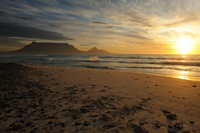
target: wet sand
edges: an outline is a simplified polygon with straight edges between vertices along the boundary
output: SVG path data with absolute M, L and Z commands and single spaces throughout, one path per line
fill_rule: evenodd
M 41 66 L 13 63 L 1 63 L 0 66 L 0 115 L 0 132 L 29 132 L 33 133 L 44 132 L 64 132 L 68 133 L 79 132 L 100 132 L 151 133 L 187 133 L 200 132 L 200 81 L 191 81 L 173 78 L 129 72 L 124 72 L 109 70 L 103 70 L 80 68 L 71 68 L 55 67 Z

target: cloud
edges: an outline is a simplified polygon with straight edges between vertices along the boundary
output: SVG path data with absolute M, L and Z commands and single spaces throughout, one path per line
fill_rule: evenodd
M 183 14 L 179 16 L 175 22 L 168 23 L 163 26 L 170 27 L 174 27 L 186 24 L 195 23 L 196 23 L 200 22 L 200 15 L 196 13 L 191 13 L 187 14 Z
M 110 28 L 108 29 L 116 28 L 113 26 L 108 26 L 104 28 Z
M 83 43 L 78 45 L 82 46 L 95 46 L 100 44 L 97 43 Z
M 92 21 L 92 23 L 98 24 L 102 24 L 104 25 L 108 24 L 104 22 Z
M 26 44 L 23 42 L 26 42 L 26 40 L 22 38 L 14 38 L 2 36 L 0 36 L 0 52 L 12 51 L 13 50 L 19 49 L 19 48 L 24 46 Z
M 0 35 L 10 37 L 16 37 L 33 38 L 37 39 L 54 40 L 73 40 L 72 38 L 66 37 L 61 34 L 57 32 L 54 32 L 50 31 L 37 28 L 30 27 L 24 26 L 19 25 L 11 23 L 1 23 L 0 21 Z
M 126 33 L 121 34 L 127 37 L 132 37 L 138 39 L 145 40 L 149 40 L 149 38 L 142 36 L 138 34 L 134 34 Z
M 28 21 L 35 22 L 40 22 L 40 20 L 36 18 L 24 16 L 17 16 L 19 17 L 15 17 L 17 18 Z
M 5 16 L 9 15 L 9 12 L 1 10 L 0 11 L 0 16 Z
M 36 23 L 43 25 L 46 25 L 50 27 L 62 27 L 62 26 L 55 23 L 56 22 L 45 21 L 37 18 L 24 16 L 18 16 L 15 18 L 19 19 L 31 22 Z

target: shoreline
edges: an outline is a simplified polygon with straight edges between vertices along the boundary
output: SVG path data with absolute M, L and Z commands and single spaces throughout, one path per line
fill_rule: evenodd
M 147 133 L 190 132 L 200 132 L 200 113 L 199 115 L 200 107 L 199 103 L 200 93 L 200 82 L 155 75 L 140 73 L 119 71 L 113 70 L 83 68 L 44 66 L 15 63 L 0 63 L 1 105 L 1 109 L 3 110 L 0 114 L 0 131 L 3 132 L 86 132 L 126 132 Z

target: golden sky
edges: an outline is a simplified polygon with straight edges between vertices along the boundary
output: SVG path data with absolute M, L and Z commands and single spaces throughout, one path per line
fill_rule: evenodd
M 48 0 L 38 0 L 34 1 L 24 0 L 1 0 L 0 3 L 0 51 L 6 51 L 18 49 L 34 41 L 43 42 L 64 42 L 69 43 L 82 50 L 87 50 L 95 46 L 113 53 L 140 54 L 200 54 L 200 31 L 200 1 L 196 0 L 100 0 Z

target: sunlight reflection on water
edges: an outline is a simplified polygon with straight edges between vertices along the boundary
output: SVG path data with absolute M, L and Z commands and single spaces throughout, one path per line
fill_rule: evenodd
M 182 79 L 190 80 L 188 79 L 190 78 L 186 75 L 190 74 L 186 71 L 177 71 L 177 78 Z

